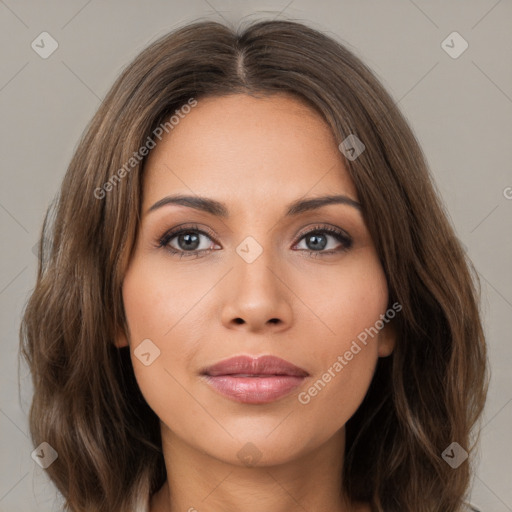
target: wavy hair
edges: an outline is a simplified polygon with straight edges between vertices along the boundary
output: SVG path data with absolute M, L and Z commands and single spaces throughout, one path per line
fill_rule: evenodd
M 54 203 L 48 208 L 41 233 L 37 282 L 26 305 L 20 329 L 20 352 L 31 369 L 34 391 L 29 417 L 31 437 L 35 446 L 46 440 L 58 453 L 58 458 L 45 470 L 65 499 L 66 511 L 122 512 L 134 509 L 142 498 L 156 492 L 166 480 L 158 418 L 145 401 L 136 383 L 128 347 L 116 348 L 113 343 L 118 329 L 128 330 L 120 291 L 124 273 L 131 256 L 139 225 L 144 158 L 133 158 L 162 123 L 191 100 L 233 94 L 261 96 L 284 93 L 304 101 L 323 116 L 339 143 L 352 133 L 365 143 L 366 149 L 357 159 L 344 161 L 357 190 L 364 216 L 387 279 L 390 303 L 399 302 L 403 310 L 395 319 L 398 339 L 392 356 L 379 359 L 373 381 L 359 409 L 347 423 L 342 486 L 351 500 L 371 502 L 372 510 L 380 512 L 453 512 L 461 510 L 468 493 L 479 434 L 477 428 L 485 401 L 488 384 L 488 362 L 480 312 L 480 284 L 477 275 L 454 232 L 419 145 L 404 116 L 374 74 L 353 52 L 334 38 L 296 21 L 259 21 L 238 31 L 217 22 L 200 20 L 174 30 L 149 45 L 120 74 L 81 137 Z M 454 470 L 440 455 L 454 440 L 469 452 L 470 458 Z

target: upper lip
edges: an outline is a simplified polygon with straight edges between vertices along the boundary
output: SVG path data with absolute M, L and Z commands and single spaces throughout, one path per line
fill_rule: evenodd
M 275 375 L 296 376 L 305 377 L 309 375 L 307 371 L 287 361 L 275 356 L 269 355 L 254 357 L 244 355 L 240 355 L 219 362 L 204 369 L 201 373 L 209 376 L 232 375 Z

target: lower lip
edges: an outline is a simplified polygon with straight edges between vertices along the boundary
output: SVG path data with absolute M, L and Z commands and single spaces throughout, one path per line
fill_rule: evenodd
M 223 395 L 238 402 L 250 404 L 262 404 L 272 402 L 287 395 L 304 381 L 304 377 L 282 375 L 259 377 L 237 377 L 229 375 L 221 375 L 219 376 L 206 376 L 207 383 Z

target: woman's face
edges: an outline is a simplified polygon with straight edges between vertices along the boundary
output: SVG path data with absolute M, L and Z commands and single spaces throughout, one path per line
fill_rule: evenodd
M 236 464 L 279 464 L 306 454 L 332 440 L 360 405 L 372 378 L 378 357 L 390 355 L 394 342 L 392 323 L 382 326 L 388 300 L 386 279 L 357 202 L 357 194 L 331 130 L 317 113 L 290 96 L 278 95 L 259 100 L 245 94 L 203 99 L 151 150 L 145 170 L 141 224 L 134 254 L 124 277 L 123 296 L 129 331 L 128 340 L 120 333 L 116 346 L 129 344 L 136 378 L 146 401 L 162 421 L 163 442 L 183 443 L 219 460 Z M 347 199 L 315 208 L 290 208 L 293 203 L 326 196 L 342 196 Z M 216 209 L 190 207 L 202 198 L 223 204 L 224 216 Z M 265 361 L 251 366 L 250 359 L 269 355 L 279 357 L 295 367 Z M 215 369 L 211 366 L 235 356 L 247 356 L 247 360 Z M 177 195 L 192 196 L 187 205 L 161 200 Z M 183 228 L 181 235 L 172 232 Z

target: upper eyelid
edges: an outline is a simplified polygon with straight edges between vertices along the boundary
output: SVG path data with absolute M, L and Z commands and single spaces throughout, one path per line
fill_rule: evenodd
M 180 234 L 184 231 L 195 231 L 199 233 L 209 237 L 215 240 L 215 234 L 211 233 L 206 229 L 195 225 L 180 225 L 166 231 L 160 238 L 161 240 L 166 239 L 170 239 Z

